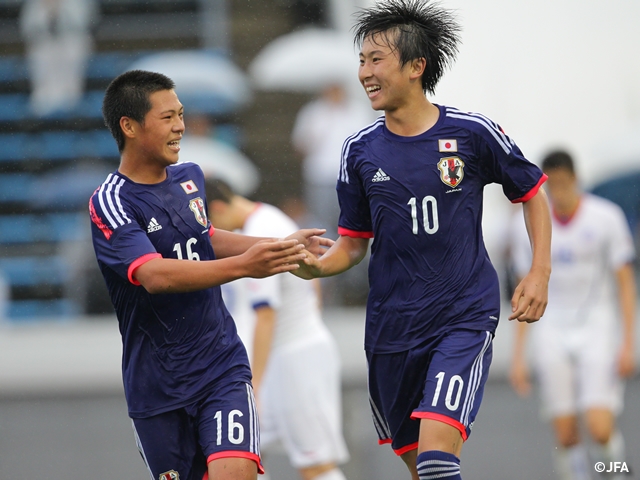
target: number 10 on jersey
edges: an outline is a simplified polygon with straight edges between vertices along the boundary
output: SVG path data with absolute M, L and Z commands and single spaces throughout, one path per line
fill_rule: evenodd
M 421 204 L 422 216 L 422 224 L 425 232 L 430 235 L 435 233 L 439 230 L 439 225 L 437 205 L 437 201 L 435 197 L 428 195 L 423 198 Z M 411 207 L 412 231 L 414 235 L 418 235 L 419 226 L 418 213 L 417 197 L 412 197 L 407 204 Z

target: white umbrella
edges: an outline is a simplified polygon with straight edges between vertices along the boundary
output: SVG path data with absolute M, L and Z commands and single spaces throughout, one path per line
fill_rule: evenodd
M 262 49 L 249 65 L 249 74 L 255 87 L 264 90 L 283 90 L 315 93 L 330 84 L 338 83 L 348 86 L 357 86 L 358 54 L 351 37 L 347 34 L 327 29 L 309 28 L 280 36 Z
M 236 110 L 248 104 L 252 98 L 251 87 L 245 73 L 230 60 L 221 55 L 204 51 L 190 50 L 188 51 L 173 51 L 154 54 L 141 58 L 128 67 L 127 70 L 145 70 L 165 74 L 175 82 L 177 94 L 187 111 L 214 114 L 225 114 Z
M 254 193 L 260 182 L 260 174 L 253 162 L 239 150 L 222 142 L 206 137 L 191 135 L 185 135 L 181 141 L 180 161 L 197 163 L 202 169 L 206 177 L 216 177 L 228 183 L 235 192 L 245 196 Z

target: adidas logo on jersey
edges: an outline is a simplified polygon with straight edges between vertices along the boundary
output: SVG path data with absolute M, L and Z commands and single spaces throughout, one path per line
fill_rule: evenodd
M 372 182 L 377 182 L 388 181 L 391 179 L 390 178 L 380 167 L 372 179 Z
M 147 233 L 151 233 L 159 230 L 163 228 L 162 227 L 157 221 L 154 217 L 152 217 L 148 225 L 147 229 Z

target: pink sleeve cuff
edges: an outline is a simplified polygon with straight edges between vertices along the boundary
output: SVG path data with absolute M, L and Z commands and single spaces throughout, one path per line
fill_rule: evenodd
M 529 201 L 532 198 L 536 195 L 539 189 L 544 182 L 549 178 L 548 177 L 544 172 L 542 176 L 536 185 L 526 194 L 524 196 L 514 200 L 512 200 L 512 203 L 521 203 Z
M 212 237 L 214 235 L 215 231 L 215 229 L 212 224 L 210 224 L 209 233 L 209 237 Z
M 150 253 L 142 256 L 137 259 L 129 265 L 128 274 L 128 278 L 131 283 L 135 285 L 142 285 L 134 277 L 135 270 L 142 265 L 147 262 L 153 259 L 158 258 L 162 258 L 162 255 L 158 253 Z
M 365 232 L 350 230 L 342 227 L 338 227 L 338 234 L 344 236 L 346 236 L 354 238 L 373 238 L 374 236 L 373 232 Z

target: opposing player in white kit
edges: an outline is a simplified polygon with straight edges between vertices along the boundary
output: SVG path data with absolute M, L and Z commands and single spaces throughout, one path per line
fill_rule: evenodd
M 250 362 L 253 375 L 252 381 L 259 408 L 262 447 L 280 438 L 292 463 L 304 480 L 346 480 L 338 465 L 349 459 L 341 427 L 340 368 L 337 347 L 320 314 L 319 299 L 314 284 L 291 275 L 279 275 L 268 281 L 245 278 L 240 286 L 255 312 L 255 327 L 252 338 L 243 338 L 244 326 L 237 329 L 250 353 Z M 209 218 L 216 228 L 238 230 L 250 236 L 284 237 L 297 230 L 295 222 L 274 206 L 251 201 L 233 193 L 226 184 L 218 180 L 208 179 L 206 192 L 209 203 Z
M 615 416 L 621 411 L 623 396 L 623 378 L 633 374 L 634 367 L 635 281 L 631 262 L 634 257 L 633 241 L 623 212 L 616 204 L 596 196 L 580 192 L 571 156 L 563 151 L 555 151 L 545 157 L 541 168 L 548 175 L 547 188 L 552 207 L 553 234 L 552 241 L 552 273 L 549 285 L 549 299 L 544 321 L 532 327 L 520 323 L 516 338 L 511 376 L 512 384 L 518 393 L 524 395 L 530 391 L 529 375 L 525 357 L 525 339 L 527 331 L 531 331 L 533 361 L 540 385 L 544 412 L 551 420 L 559 447 L 557 451 L 557 473 L 562 480 L 588 479 L 596 461 L 621 462 L 625 460 L 623 440 L 615 425 Z M 515 222 L 512 240 L 513 264 L 518 275 L 526 274 L 530 265 L 530 248 L 523 222 Z M 591 463 L 579 437 L 578 414 L 583 414 L 587 429 L 595 445 Z

